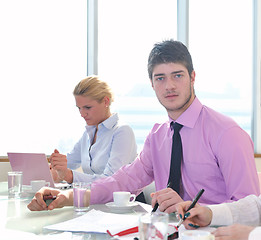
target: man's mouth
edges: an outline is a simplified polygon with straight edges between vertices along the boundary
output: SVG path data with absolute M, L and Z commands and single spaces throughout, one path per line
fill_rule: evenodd
M 178 96 L 178 94 L 173 93 L 171 94 L 167 94 L 166 93 L 165 98 L 174 98 Z

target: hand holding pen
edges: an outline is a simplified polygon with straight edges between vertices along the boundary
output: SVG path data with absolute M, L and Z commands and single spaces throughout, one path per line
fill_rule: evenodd
M 204 191 L 204 189 L 201 189 L 193 200 L 191 204 L 187 210 L 186 211 L 183 218 L 181 218 L 177 225 L 177 228 L 181 227 L 180 226 L 186 219 L 189 215 L 186 213 L 190 212 L 188 211 L 195 207 L 196 204 L 200 198 Z
M 152 211 L 152 213 L 156 211 L 159 206 L 158 202 L 156 202 Z M 170 181 L 167 186 L 167 188 L 171 188 L 172 184 Z

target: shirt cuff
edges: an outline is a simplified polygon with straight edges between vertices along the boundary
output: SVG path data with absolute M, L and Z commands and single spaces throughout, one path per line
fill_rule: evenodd
M 212 216 L 212 220 L 210 225 L 215 226 L 227 225 L 231 225 L 233 222 L 233 220 L 231 212 L 227 205 L 224 202 L 223 204 L 213 205 L 208 205 L 208 206 L 212 211 L 213 215 Z
M 73 182 L 92 182 L 93 180 L 94 175 L 91 175 L 79 172 L 76 170 L 72 170 L 73 176 Z
M 261 238 L 261 227 L 256 227 L 255 229 L 250 232 L 248 240 L 260 240 Z

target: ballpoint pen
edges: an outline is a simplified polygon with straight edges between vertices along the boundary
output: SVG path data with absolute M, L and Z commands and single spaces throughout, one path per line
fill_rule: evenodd
M 56 196 L 49 195 L 45 195 L 44 197 L 43 195 L 43 200 L 44 200 L 47 206 L 48 207 L 51 202 L 56 199 Z
M 201 189 L 193 200 L 191 204 L 187 210 L 186 209 L 186 213 L 195 206 L 202 194 L 203 194 L 204 190 L 205 189 Z M 187 217 L 186 214 L 185 214 L 183 218 L 181 218 L 177 225 L 177 228 L 181 227 L 180 226 Z
M 152 211 L 152 213 L 156 211 L 159 205 L 158 202 L 156 202 Z
M 156 202 L 152 211 L 152 213 L 156 211 L 159 205 L 158 202 Z M 170 181 L 167 186 L 167 188 L 171 187 L 172 185 L 172 184 Z

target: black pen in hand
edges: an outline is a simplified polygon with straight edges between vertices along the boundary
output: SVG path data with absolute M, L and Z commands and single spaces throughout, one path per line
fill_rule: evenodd
M 56 199 L 56 196 L 49 195 L 45 195 L 44 197 L 43 195 L 43 200 L 44 200 L 47 206 L 48 207 L 51 202 Z
M 204 189 L 201 189 L 193 200 L 190 206 L 189 207 L 186 211 L 186 213 L 194 207 L 203 193 L 204 191 Z M 177 225 L 177 227 L 178 229 L 183 222 L 188 216 L 187 217 L 185 213 L 184 216 L 184 217 L 180 219 L 180 220 Z
M 156 211 L 159 205 L 158 202 L 156 202 L 152 211 L 152 213 Z M 170 181 L 167 186 L 167 188 L 171 187 L 172 185 L 172 184 Z

